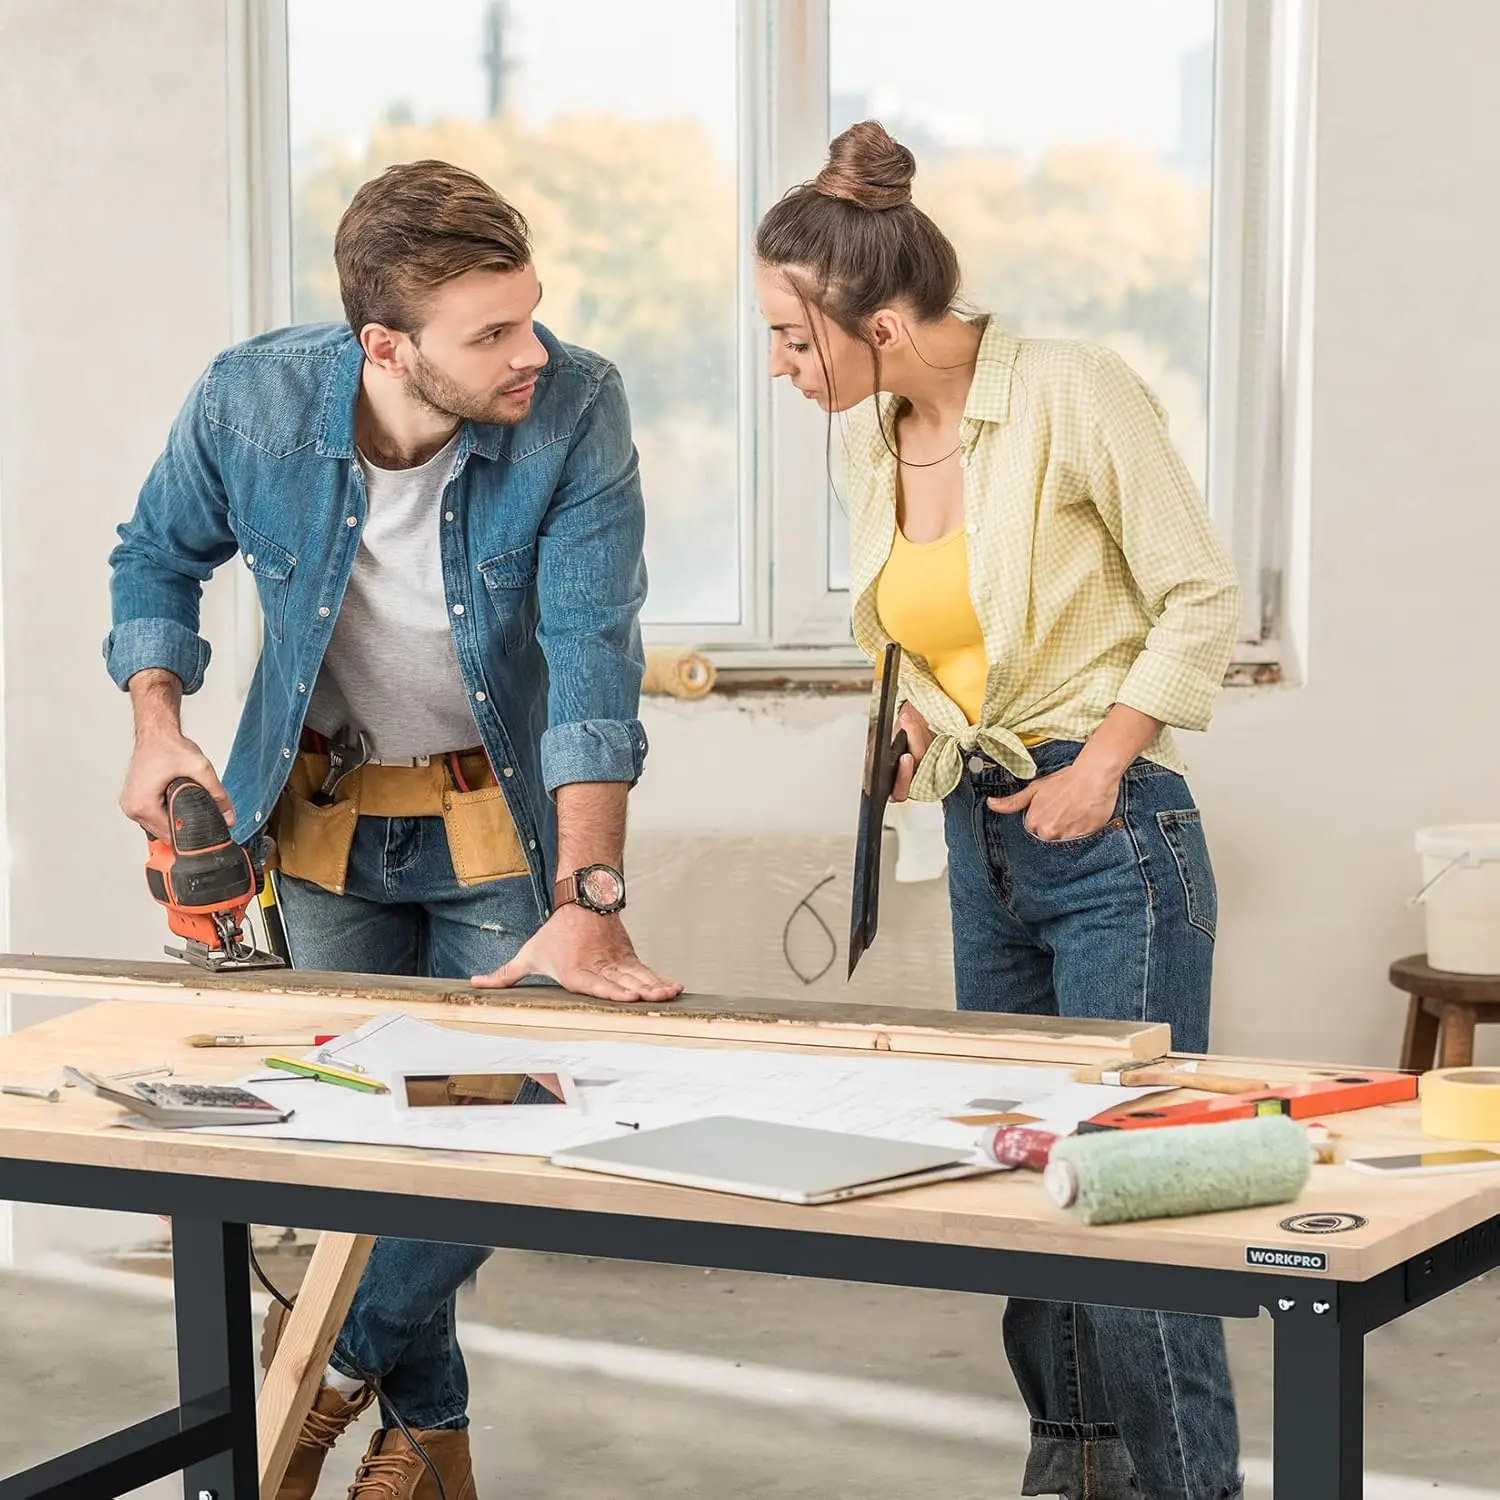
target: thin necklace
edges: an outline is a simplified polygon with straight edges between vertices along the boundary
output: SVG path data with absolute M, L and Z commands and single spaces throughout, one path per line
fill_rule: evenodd
M 886 445 L 898 464 L 905 467 L 918 468 L 934 467 L 945 462 L 961 451 L 964 446 L 962 438 L 956 447 L 938 458 L 930 461 L 920 462 L 912 461 L 902 458 L 898 448 L 891 442 L 891 436 L 886 436 Z M 884 432 L 884 420 L 882 416 L 880 424 Z
M 955 448 L 937 459 L 924 462 L 911 461 L 902 458 L 898 451 L 894 455 L 898 464 L 906 467 L 921 468 L 933 467 L 947 461 L 962 450 L 963 444 L 962 440 Z

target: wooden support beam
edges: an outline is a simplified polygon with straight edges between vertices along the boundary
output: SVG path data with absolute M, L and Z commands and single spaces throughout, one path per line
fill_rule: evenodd
M 326 1231 L 321 1234 L 261 1389 L 256 1408 L 260 1473 L 260 1500 L 275 1500 L 305 1418 L 314 1403 L 326 1367 L 374 1243 L 373 1237 Z

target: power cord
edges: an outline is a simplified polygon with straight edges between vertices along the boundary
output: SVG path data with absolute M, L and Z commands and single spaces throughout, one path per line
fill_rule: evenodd
M 294 1304 L 293 1300 L 287 1298 L 271 1281 L 263 1269 L 252 1244 L 249 1249 L 249 1253 L 252 1270 L 266 1291 L 285 1309 L 290 1312 Z
M 833 967 L 838 955 L 838 944 L 831 929 L 812 903 L 814 897 L 838 877 L 831 874 L 826 876 L 804 895 L 793 908 L 784 925 L 782 937 L 783 955 L 789 969 L 807 987 L 822 979 Z M 790 949 L 790 932 L 799 912 L 805 910 L 822 930 L 829 943 L 829 957 L 820 970 L 810 975 L 801 970 L 793 958 Z
M 419 1455 L 431 1476 L 438 1492 L 438 1500 L 448 1500 L 442 1479 L 433 1461 L 423 1445 L 417 1441 L 401 1414 L 384 1394 L 380 1377 L 357 1367 L 356 1372 L 375 1393 L 383 1408 L 392 1416 L 410 1448 Z M 270 1280 L 261 1265 L 252 1245 L 249 1252 L 252 1271 L 269 1295 L 289 1313 L 294 1309 L 295 1297 L 289 1298 Z

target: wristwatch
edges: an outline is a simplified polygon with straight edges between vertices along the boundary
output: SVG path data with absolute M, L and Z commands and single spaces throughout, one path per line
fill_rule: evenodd
M 601 915 L 615 914 L 626 906 L 626 888 L 623 874 L 609 865 L 596 863 L 575 871 L 572 875 L 558 879 L 554 888 L 554 902 L 556 906 L 576 904 Z

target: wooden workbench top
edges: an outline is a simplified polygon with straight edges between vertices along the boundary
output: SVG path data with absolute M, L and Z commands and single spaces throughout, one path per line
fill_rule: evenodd
M 1385 1180 L 1336 1165 L 1314 1167 L 1311 1184 L 1294 1204 L 1173 1220 L 1094 1228 L 1074 1224 L 1044 1198 L 1038 1176 L 1022 1172 L 960 1181 L 813 1208 L 568 1171 L 523 1157 L 120 1129 L 115 1106 L 67 1088 L 60 1103 L 0 1095 L 0 1157 L 583 1210 L 1243 1270 L 1247 1247 L 1321 1251 L 1328 1256 L 1327 1279 L 1364 1280 L 1500 1212 L 1500 1173 Z M 203 1004 L 142 986 L 139 999 L 104 1001 L 0 1039 L 0 1079 L 14 1083 L 58 1083 L 65 1063 L 108 1073 L 169 1062 L 183 1079 L 230 1079 L 255 1068 L 254 1050 L 189 1048 L 183 1038 L 192 1033 L 350 1030 L 373 1014 L 392 1009 L 388 994 L 362 1007 L 352 986 L 312 1004 Z M 570 1027 L 548 1013 L 537 1026 L 481 1006 L 456 1007 L 407 998 L 403 1010 L 447 1025 L 517 1035 L 649 1038 L 675 1045 L 829 1046 L 817 1023 L 789 1019 L 771 1035 L 762 1022 L 752 1042 L 662 1034 L 633 1008 L 580 1011 Z M 1415 1103 L 1331 1117 L 1343 1153 L 1356 1156 L 1422 1148 Z M 1279 1223 L 1293 1213 L 1354 1213 L 1369 1221 L 1363 1229 L 1313 1236 L 1283 1231 Z M 1241 1059 L 1214 1059 L 1214 1069 L 1285 1082 L 1327 1071 Z M 871 1039 L 850 1033 L 842 1050 L 869 1052 Z M 991 1057 L 983 1045 L 948 1056 Z M 889 1022 L 875 1021 L 862 1030 L 879 1035 Z M 929 1027 L 954 1019 L 928 1012 Z M 861 1030 L 852 1014 L 839 1023 Z M 33 987 L 11 979 L 14 992 Z

